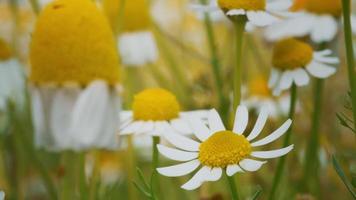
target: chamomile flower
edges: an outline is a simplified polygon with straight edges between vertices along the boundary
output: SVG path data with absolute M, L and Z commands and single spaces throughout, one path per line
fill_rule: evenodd
M 335 73 L 337 69 L 332 65 L 339 64 L 339 59 L 331 56 L 332 52 L 331 50 L 326 50 L 314 52 L 314 51 L 310 45 L 296 39 L 291 38 L 287 38 L 280 41 L 276 43 L 273 52 L 273 56 L 272 61 L 273 67 L 270 78 L 269 83 L 269 87 L 274 89 L 274 94 L 278 95 L 281 91 L 289 89 L 293 83 L 299 86 L 304 86 L 308 84 L 311 76 L 323 79 L 327 78 Z
M 193 9 L 197 11 L 204 12 L 219 12 L 221 9 L 228 17 L 241 16 L 246 16 L 247 20 L 247 27 L 251 27 L 255 26 L 260 27 L 264 27 L 272 24 L 277 22 L 281 19 L 280 12 L 285 7 L 289 5 L 288 3 L 284 2 L 284 0 L 280 0 L 273 2 L 269 2 L 265 0 L 217 0 L 217 6 L 213 4 L 205 5 L 206 6 L 198 5 L 193 5 Z
M 288 113 L 290 105 L 290 95 L 286 94 L 276 97 L 272 95 L 272 91 L 268 86 L 268 81 L 264 77 L 258 76 L 255 78 L 253 78 L 243 90 L 243 97 L 242 104 L 247 106 L 248 110 L 254 110 L 258 113 L 262 111 L 262 109 L 268 109 L 269 113 L 272 118 L 276 118 L 279 116 L 284 116 Z
M 291 12 L 286 19 L 269 27 L 266 31 L 266 38 L 272 41 L 278 40 L 282 38 L 289 37 L 300 37 L 309 36 L 313 41 L 317 43 L 328 42 L 334 39 L 337 34 L 339 30 L 339 26 L 341 22 L 341 18 L 342 8 L 341 1 L 337 0 L 295 0 L 293 5 L 290 9 Z
M 32 38 L 30 50 L 30 61 L 31 65 L 29 78 L 31 85 L 33 116 L 35 131 L 35 138 L 37 146 L 46 148 L 50 150 L 84 150 L 90 148 L 100 148 L 111 149 L 116 148 L 117 142 L 115 135 L 120 104 L 118 90 L 120 86 L 119 77 L 119 60 L 116 50 L 114 36 L 106 19 L 93 2 L 89 0 L 56 0 L 46 6 L 39 16 L 35 28 Z
M 146 0 L 131 0 L 127 1 L 121 0 L 117 1 L 109 0 L 105 0 L 104 3 L 104 9 L 109 10 L 114 8 L 118 9 L 115 11 L 122 11 L 122 14 L 114 15 L 119 18 L 118 23 L 122 24 L 119 29 L 120 33 L 118 40 L 118 47 L 121 57 L 123 64 L 132 67 L 137 67 L 142 66 L 146 64 L 155 62 L 158 58 L 158 51 L 155 39 L 153 34 L 150 29 L 151 25 L 151 18 L 148 4 Z
M 174 133 L 166 133 L 164 136 L 167 140 L 179 149 L 158 145 L 157 146 L 160 153 L 170 159 L 184 162 L 184 163 L 172 166 L 159 168 L 157 170 L 160 174 L 170 177 L 177 177 L 186 175 L 196 170 L 200 166 L 202 166 L 189 181 L 182 186 L 183 189 L 189 190 L 193 190 L 201 186 L 204 182 L 211 181 L 216 181 L 220 179 L 224 169 L 229 177 L 238 172 L 251 172 L 259 170 L 266 162 L 265 159 L 275 158 L 283 156 L 290 152 L 293 148 L 293 145 L 280 149 L 268 151 L 256 151 L 256 148 L 270 143 L 276 140 L 284 134 L 289 128 L 291 124 L 291 120 L 287 120 L 282 126 L 268 136 L 262 139 L 252 142 L 258 137 L 264 126 L 268 117 L 268 111 L 265 109 L 262 110 L 252 131 L 247 137 L 243 135 L 246 129 L 248 122 L 248 109 L 244 106 L 239 106 L 236 112 L 233 130 L 226 130 L 216 110 L 210 110 L 208 117 L 208 127 L 202 122 L 195 119 L 191 119 L 191 123 L 196 137 L 201 141 L 199 142 Z
M 203 120 L 207 115 L 206 111 L 199 111 L 181 112 L 181 107 L 175 96 L 169 91 L 159 88 L 150 88 L 152 89 L 147 89 L 137 94 L 134 98 L 132 106 L 132 111 L 125 111 L 121 113 L 121 120 L 120 133 L 121 135 L 136 134 L 145 134 L 153 136 L 161 136 L 166 133 L 173 131 L 182 134 L 191 134 L 193 132 L 187 120 L 190 117 L 198 118 Z

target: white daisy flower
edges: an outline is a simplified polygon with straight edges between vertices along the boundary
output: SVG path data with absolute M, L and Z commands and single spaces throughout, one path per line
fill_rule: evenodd
M 335 73 L 336 69 L 333 65 L 339 64 L 339 58 L 331 56 L 332 52 L 331 50 L 326 50 L 314 52 L 311 46 L 308 44 L 293 38 L 288 38 L 280 41 L 276 43 L 273 52 L 273 60 L 272 58 L 273 68 L 270 77 L 269 83 L 269 87 L 274 89 L 273 90 L 274 95 L 279 95 L 281 91 L 289 89 L 294 82 L 298 86 L 304 86 L 308 84 L 310 80 L 310 76 L 315 76 L 313 77 L 324 79 L 329 77 Z
M 57 0 L 46 6 L 39 16 L 32 38 L 30 56 L 30 72 L 29 76 L 32 107 L 33 121 L 35 132 L 35 142 L 38 147 L 56 151 L 67 150 L 85 150 L 93 148 L 116 149 L 118 144 L 116 137 L 117 124 L 120 106 L 119 87 L 120 89 L 119 75 L 120 67 L 113 34 L 105 17 L 92 1 L 82 0 L 73 1 L 63 0 Z M 65 14 L 57 15 L 57 7 Z M 79 26 L 77 21 L 81 21 Z
M 155 62 L 158 58 L 158 50 L 154 36 L 150 29 L 151 23 L 151 18 L 149 8 L 146 0 L 132 0 L 124 2 L 123 13 L 121 17 L 122 21 L 122 26 L 120 29 L 120 34 L 118 40 L 118 47 L 123 64 L 124 64 L 130 67 L 138 67 L 143 66 L 146 64 Z
M 147 89 L 141 92 L 134 97 L 134 101 L 132 107 L 132 111 L 122 111 L 120 117 L 121 122 L 119 134 L 122 135 L 137 134 L 135 135 L 145 134 L 153 136 L 161 136 L 168 132 L 174 131 L 180 134 L 190 134 L 194 132 L 189 125 L 188 120 L 192 117 L 204 120 L 207 115 L 207 111 L 202 110 L 198 111 L 182 112 L 180 110 L 180 106 L 175 96 L 169 91 L 159 88 L 154 88 L 150 89 Z
M 280 0 L 271 2 L 267 2 L 266 0 L 217 0 L 217 5 L 212 4 L 206 5 L 192 5 L 193 9 L 199 12 L 203 12 L 216 13 L 223 11 L 228 17 L 241 16 L 246 16 L 247 22 L 246 29 L 252 30 L 252 27 L 264 27 L 280 21 L 281 17 L 280 11 L 284 11 L 286 6 L 287 8 L 291 3 L 288 1 Z
M 328 42 L 334 39 L 340 29 L 342 9 L 341 1 L 335 0 L 295 0 L 293 5 L 290 9 L 290 13 L 286 15 L 286 19 L 267 28 L 266 33 L 266 38 L 271 41 L 275 41 L 287 37 L 299 37 L 310 36 L 313 42 L 320 43 L 324 42 Z
M 201 186 L 204 182 L 211 181 L 216 181 L 220 179 L 222 175 L 222 171 L 225 170 L 228 176 L 232 176 L 238 172 L 253 172 L 258 170 L 266 163 L 265 159 L 275 158 L 280 157 L 285 155 L 293 149 L 293 145 L 281 149 L 268 151 L 256 151 L 256 147 L 268 144 L 276 140 L 284 134 L 289 128 L 291 124 L 291 120 L 287 120 L 282 126 L 268 136 L 262 139 L 253 142 L 259 135 L 263 128 L 268 117 L 268 111 L 264 109 L 262 110 L 253 129 L 250 134 L 246 137 L 242 134 L 245 132 L 248 122 L 248 109 L 244 106 L 239 106 L 236 112 L 234 126 L 232 131 L 226 130 L 221 119 L 216 110 L 210 110 L 208 117 L 208 127 L 202 122 L 195 119 L 191 119 L 191 123 L 194 130 L 194 134 L 200 141 L 193 140 L 177 134 L 171 133 L 164 134 L 164 137 L 178 149 L 168 147 L 161 145 L 157 145 L 159 152 L 166 157 L 173 160 L 185 162 L 184 163 L 172 166 L 159 168 L 157 170 L 160 174 L 170 177 L 177 177 L 186 175 L 196 170 L 200 166 L 202 166 L 189 181 L 182 186 L 183 189 L 189 190 L 193 190 Z

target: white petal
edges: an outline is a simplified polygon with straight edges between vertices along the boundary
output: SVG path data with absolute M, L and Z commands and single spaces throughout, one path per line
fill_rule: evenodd
M 318 51 L 314 53 L 314 54 L 322 57 L 331 55 L 332 54 L 332 50 L 328 49 L 326 49 L 324 50 Z
M 201 120 L 197 119 L 194 117 L 190 117 L 189 122 L 190 120 L 190 125 L 193 130 L 194 135 L 201 141 L 204 141 L 209 138 L 211 134 L 209 129 L 207 127 Z
M 146 133 L 151 132 L 154 128 L 154 122 L 152 121 L 144 121 L 141 127 L 136 130 L 138 131 L 135 131 L 139 134 L 142 133 Z
M 273 88 L 278 82 L 280 75 L 280 74 L 279 70 L 278 70 L 274 68 L 273 67 L 271 73 L 270 78 L 268 84 L 269 88 Z
M 233 10 L 229 10 L 226 14 L 226 15 L 231 16 L 245 15 L 246 12 L 242 9 L 231 9 Z
M 284 124 L 275 131 L 268 136 L 258 141 L 251 144 L 251 146 L 255 147 L 257 146 L 261 146 L 270 143 L 274 141 L 283 135 L 289 128 L 291 126 L 292 120 L 288 119 Z
M 248 141 L 250 141 L 256 138 L 260 134 L 264 127 L 268 118 L 268 108 L 264 107 L 261 110 L 254 127 L 250 134 L 247 138 Z
M 193 160 L 188 162 L 180 164 L 167 167 L 157 168 L 157 171 L 162 175 L 170 177 L 177 177 L 186 175 L 192 172 L 197 168 L 199 167 L 200 163 L 198 160 Z
M 190 180 L 180 187 L 186 190 L 193 190 L 199 188 L 203 183 L 205 179 L 208 175 L 210 170 L 210 168 L 206 166 L 203 166 Z
M 180 119 L 175 119 L 170 121 L 171 125 L 173 128 L 174 129 L 179 132 L 184 134 L 188 134 L 192 133 L 192 131 L 190 127 L 188 126 L 188 122 L 184 121 L 186 120 Z
M 75 105 L 73 110 L 71 130 L 73 134 L 73 138 L 78 142 L 82 143 L 86 147 L 93 145 L 95 142 L 95 138 L 101 133 L 104 120 L 106 114 L 105 112 L 108 105 L 109 99 L 109 92 L 108 87 L 104 81 L 94 81 L 82 92 L 77 101 Z
M 154 122 L 154 128 L 151 133 L 152 136 L 161 136 L 168 133 L 174 133 L 176 132 L 167 121 L 158 121 Z
M 189 161 L 197 158 L 198 157 L 198 153 L 192 152 L 188 152 L 175 149 L 164 146 L 159 144 L 160 145 L 157 145 L 158 150 L 161 154 L 170 159 L 177 161 Z
M 318 16 L 315 23 L 311 33 L 311 38 L 314 42 L 319 43 L 324 42 L 328 42 L 334 39 L 337 33 L 338 29 L 338 25 L 335 18 L 332 16 L 326 15 L 322 15 L 324 16 Z
M 243 171 L 240 167 L 240 166 L 236 164 L 234 165 L 228 165 L 226 171 L 226 172 L 228 176 L 232 176 L 236 173 L 239 172 L 243 172 Z
M 284 11 L 289 9 L 293 4 L 293 2 L 289 0 L 275 0 L 277 1 L 268 2 L 268 4 L 266 6 L 266 10 L 271 11 Z
M 163 135 L 168 141 L 169 142 L 178 148 L 182 149 L 183 150 L 196 152 L 200 150 L 199 149 L 200 143 L 197 142 L 193 140 L 175 133 L 167 133 Z
M 314 56 L 315 61 L 322 63 L 329 64 L 339 64 L 340 62 L 340 60 L 336 57 L 332 57 L 324 56 L 319 52 L 315 52 L 313 58 Z
M 297 86 L 304 86 L 308 84 L 310 79 L 306 71 L 305 70 L 300 68 L 301 69 L 297 69 L 293 71 L 294 81 Z
M 270 25 L 279 21 L 279 19 L 272 15 L 264 11 L 248 11 L 247 14 L 248 19 L 250 23 L 256 26 L 264 27 L 265 26 Z
M 136 121 L 134 122 L 133 122 L 127 126 L 123 129 L 119 131 L 119 133 L 124 135 L 137 133 L 137 132 L 143 125 L 143 121 Z
M 213 109 L 209 111 L 208 120 L 209 126 L 211 133 L 215 133 L 219 131 L 223 131 L 226 130 L 224 125 L 218 113 L 215 109 Z
M 31 106 L 32 110 L 31 111 L 32 117 L 32 121 L 34 128 L 35 136 L 34 134 L 35 139 L 35 143 L 38 148 L 42 147 L 45 143 L 45 135 L 49 133 L 48 132 L 46 128 L 46 120 L 45 113 L 39 89 L 35 88 L 31 89 Z
M 205 179 L 207 181 L 216 181 L 220 179 L 222 174 L 222 169 L 218 167 L 214 167 L 216 168 L 211 169 L 209 173 Z
M 215 5 L 207 5 L 195 4 L 191 4 L 190 3 L 189 8 L 192 10 L 196 12 L 204 12 L 204 13 L 217 11 L 221 9 Z
M 247 126 L 248 122 L 248 117 L 249 119 L 248 113 L 248 109 L 244 106 L 241 105 L 240 107 L 239 105 L 236 111 L 234 124 L 233 131 L 233 132 L 238 134 L 241 135 L 245 130 Z
M 268 159 L 280 157 L 285 155 L 291 151 L 294 147 L 294 145 L 290 145 L 290 146 L 280 149 L 276 150 L 264 151 L 253 151 L 251 154 L 251 156 L 258 158 L 264 159 Z
M 243 169 L 247 171 L 252 172 L 259 170 L 262 166 L 262 165 L 266 163 L 266 161 L 260 161 L 249 159 L 245 159 L 241 161 L 240 160 L 239 164 L 241 167 Z
M 288 89 L 292 86 L 293 80 L 293 73 L 290 71 L 285 71 L 284 73 L 283 71 L 281 78 L 279 86 L 279 88 L 283 90 Z
M 306 68 L 309 73 L 318 78 L 326 78 L 332 75 L 336 72 L 336 68 L 335 68 L 331 66 L 327 65 L 317 62 L 314 61 L 310 63 Z

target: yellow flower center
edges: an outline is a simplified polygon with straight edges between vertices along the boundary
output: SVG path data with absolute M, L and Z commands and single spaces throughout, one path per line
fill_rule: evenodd
M 231 10 L 234 9 L 252 10 L 254 11 L 261 10 L 265 10 L 266 4 L 266 0 L 218 0 L 218 4 L 221 9 L 225 11 Z
M 249 91 L 248 91 L 250 94 L 251 95 L 263 97 L 269 97 L 271 96 L 271 92 L 268 86 L 268 84 L 266 80 L 262 77 L 256 77 L 258 78 L 254 78 L 249 84 Z
M 76 82 L 80 84 L 85 85 L 96 79 L 102 79 L 111 84 L 116 84 L 119 80 L 119 60 L 114 37 L 107 20 L 91 0 L 56 0 L 45 7 L 38 18 L 32 38 L 30 49 L 30 55 L 31 69 L 30 80 L 36 83 L 55 83 L 60 84 L 66 82 Z
M 2 61 L 10 59 L 12 57 L 12 53 L 10 48 L 6 43 L 6 42 L 0 39 L 0 61 Z
M 308 44 L 293 38 L 287 38 L 289 39 L 284 39 L 276 43 L 276 44 L 273 50 L 273 56 L 272 60 L 273 66 L 281 70 L 292 70 L 297 68 L 304 67 L 312 60 L 313 55 L 313 51 L 312 47 Z
M 242 135 L 235 134 L 231 131 L 221 131 L 214 134 L 200 145 L 199 150 L 199 160 L 203 165 L 213 167 L 219 167 L 224 168 L 228 166 L 228 165 L 237 164 L 246 157 L 250 155 L 251 151 L 251 146 L 248 140 Z
M 146 0 L 104 0 L 104 5 L 103 3 L 104 10 L 107 15 L 108 16 L 112 26 L 116 31 L 119 27 L 121 31 L 126 32 L 133 32 L 145 30 L 149 29 L 151 22 L 151 18 L 148 4 Z
M 134 96 L 134 101 L 132 107 L 133 111 L 134 119 L 139 120 L 150 121 L 148 120 L 157 121 L 164 121 L 173 119 L 178 117 L 180 110 L 180 106 L 175 96 L 170 92 L 166 90 L 158 88 L 151 89 L 147 89 Z
M 292 11 L 297 11 L 305 9 L 307 11 L 318 14 L 325 14 L 332 15 L 337 17 L 341 15 L 342 9 L 341 1 L 339 0 L 295 0 L 291 8 L 289 9 Z

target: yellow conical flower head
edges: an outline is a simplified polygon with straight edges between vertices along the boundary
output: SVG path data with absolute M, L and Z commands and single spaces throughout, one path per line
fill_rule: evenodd
M 126 32 L 133 32 L 138 31 L 145 30 L 149 29 L 151 21 L 148 4 L 146 0 L 104 0 L 103 4 L 105 12 L 109 18 L 113 27 L 116 27 L 118 23 L 122 22 L 122 26 L 120 27 L 121 31 Z
M 290 11 L 294 11 L 292 12 L 303 10 L 305 7 L 307 0 L 294 0 L 294 1 L 291 7 L 290 6 Z
M 297 68 L 304 67 L 312 60 L 313 56 L 313 51 L 312 47 L 308 44 L 293 38 L 287 38 L 277 42 L 273 50 L 273 56 L 272 60 L 273 66 L 281 70 L 292 70 Z
M 94 3 L 90 0 L 58 0 L 48 4 L 38 18 L 33 35 L 31 43 L 30 55 L 31 69 L 30 80 L 36 83 L 55 83 L 60 84 L 64 82 L 76 82 L 84 85 L 96 79 L 102 79 L 111 84 L 116 84 L 119 80 L 119 60 L 116 49 L 114 37 L 107 20 L 103 14 L 99 11 Z
M 271 92 L 268 86 L 268 82 L 267 81 L 264 77 L 260 76 L 257 76 L 257 77 L 250 81 L 248 85 L 249 91 L 250 94 L 256 96 L 264 97 L 268 97 L 271 96 Z
M 221 9 L 225 11 L 231 10 L 234 9 L 252 10 L 254 11 L 261 10 L 265 10 L 266 4 L 266 0 L 218 0 L 218 4 Z
M 6 43 L 6 42 L 1 39 L 0 40 L 0 61 L 2 61 L 10 59 L 12 57 L 12 53 L 10 48 Z
M 336 16 L 340 16 L 342 11 L 342 9 L 341 0 L 307 0 L 305 4 L 305 9 L 308 11 L 319 14 L 330 14 Z

